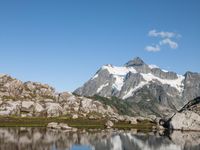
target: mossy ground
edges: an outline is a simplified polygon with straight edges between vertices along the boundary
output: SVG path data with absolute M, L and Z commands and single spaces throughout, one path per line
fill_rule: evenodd
M 24 118 L 20 117 L 16 117 L 12 116 L 14 117 L 0 117 L 0 127 L 46 127 L 48 123 L 53 122 L 63 123 L 67 123 L 69 126 L 78 128 L 95 129 L 103 129 L 105 128 L 104 123 L 105 125 L 106 120 L 91 120 L 84 118 L 73 119 L 66 117 L 55 117 L 51 118 L 39 117 L 26 117 Z M 151 130 L 154 123 L 147 121 L 142 121 L 135 125 L 132 125 L 126 122 L 121 122 L 115 123 L 114 128 L 125 129 L 130 129 L 147 130 Z
M 104 122 L 104 120 L 90 120 L 82 118 L 75 119 L 71 119 L 67 117 L 54 117 L 50 118 L 42 117 L 17 117 L 13 116 L 11 117 L 0 117 L 0 127 L 46 127 L 48 123 L 53 122 L 63 123 L 67 123 L 69 126 L 78 127 L 92 127 L 94 126 L 99 127 L 103 126 Z
M 114 128 L 123 129 L 135 129 L 143 131 L 152 131 L 152 127 L 155 126 L 155 123 L 151 122 L 147 120 L 143 120 L 145 121 L 141 121 L 136 124 L 130 124 L 126 122 L 119 122 L 114 125 Z

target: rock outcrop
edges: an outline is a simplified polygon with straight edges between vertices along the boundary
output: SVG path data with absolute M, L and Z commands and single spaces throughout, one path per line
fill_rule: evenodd
M 184 106 L 182 110 L 181 110 L 177 113 L 171 118 L 169 124 L 170 122 L 170 126 L 172 129 L 181 130 L 187 130 L 200 131 L 200 98 L 196 98 L 195 100 L 191 101 L 186 105 Z
M 200 116 L 197 114 L 191 111 L 187 111 L 187 110 L 185 111 L 180 113 L 176 113 L 176 115 L 172 118 L 171 123 L 172 128 L 178 130 L 186 130 L 190 131 L 188 130 L 200 131 Z
M 9 116 L 32 117 L 54 117 L 65 116 L 73 118 L 71 119 L 76 119 L 80 117 L 91 119 L 101 119 L 106 118 L 110 119 L 115 118 L 122 118 L 122 120 L 125 120 L 124 116 L 119 115 L 116 109 L 102 103 L 98 101 L 88 98 L 80 96 L 76 96 L 69 92 L 57 93 L 54 88 L 48 85 L 34 82 L 27 82 L 23 83 L 22 81 L 15 79 L 7 75 L 2 75 L 0 78 L 0 116 Z M 134 120 L 131 116 L 129 119 Z
M 77 131 L 77 129 L 75 128 L 73 128 L 69 126 L 65 123 L 64 123 L 50 122 L 52 123 L 48 123 L 47 128 L 56 129 L 67 131 Z
M 113 127 L 114 125 L 114 123 L 112 121 L 108 120 L 105 124 L 106 128 L 108 128 L 108 129 Z

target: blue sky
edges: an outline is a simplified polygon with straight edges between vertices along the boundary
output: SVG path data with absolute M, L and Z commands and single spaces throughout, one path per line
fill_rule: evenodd
M 72 91 L 80 86 L 92 76 L 102 65 L 107 64 L 122 65 L 131 59 L 137 56 L 141 57 L 146 63 L 155 64 L 164 69 L 175 71 L 182 75 L 189 70 L 196 72 L 200 72 L 200 62 L 199 58 L 200 54 L 200 0 L 169 0 L 165 1 L 157 0 L 79 0 L 34 0 L 30 1 L 24 0 L 0 0 L 0 73 L 9 74 L 23 81 L 31 80 L 50 84 L 55 87 L 59 91 Z M 149 32 L 154 30 L 157 33 L 165 32 L 175 33 L 177 36 L 170 39 L 177 43 L 178 47 L 172 49 L 169 44 L 161 44 L 164 39 L 158 36 L 150 36 Z M 147 46 L 154 46 L 159 46 L 159 51 L 155 52 L 146 51 Z

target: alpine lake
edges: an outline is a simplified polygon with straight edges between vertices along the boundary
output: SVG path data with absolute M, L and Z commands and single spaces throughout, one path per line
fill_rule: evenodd
M 148 124 L 143 122 L 137 126 L 130 126 L 123 124 L 118 124 L 111 129 L 104 129 L 100 122 L 83 121 L 79 120 L 79 122 L 75 121 L 68 121 L 67 123 L 72 126 L 79 128 L 74 131 L 68 131 L 48 128 L 43 126 L 45 121 L 47 122 L 51 120 L 43 120 L 41 125 L 35 118 L 35 121 L 27 123 L 27 121 L 30 119 L 26 118 L 26 122 L 17 118 L 7 118 L 7 122 L 5 117 L 4 119 L 3 117 L 4 123 L 1 122 L 2 118 L 0 120 L 0 150 L 200 150 L 200 132 L 164 131 L 153 131 L 148 128 L 150 125 L 143 125 Z M 57 122 L 62 121 L 62 120 L 57 119 Z M 20 121 L 17 124 L 16 120 Z M 13 120 L 13 119 L 15 120 L 15 125 Z

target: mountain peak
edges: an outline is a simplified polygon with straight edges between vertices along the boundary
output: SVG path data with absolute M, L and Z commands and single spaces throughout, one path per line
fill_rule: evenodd
M 127 62 L 125 65 L 127 67 L 141 66 L 145 64 L 143 60 L 139 57 L 135 57 L 135 58 Z

